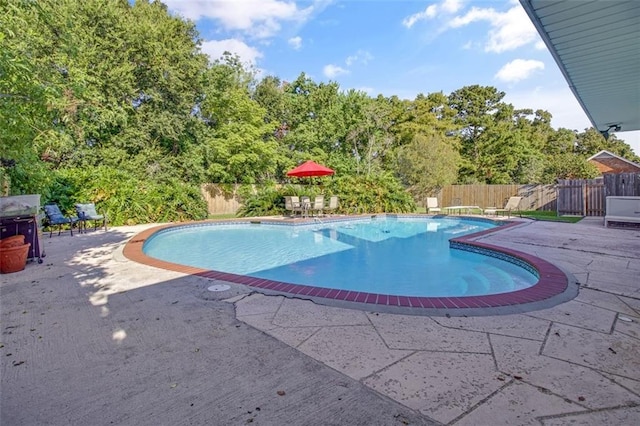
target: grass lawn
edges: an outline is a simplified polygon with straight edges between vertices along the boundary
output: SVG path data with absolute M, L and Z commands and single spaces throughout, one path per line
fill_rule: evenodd
M 584 218 L 581 216 L 557 216 L 557 213 L 554 211 L 522 211 L 522 217 L 537 220 L 553 221 L 562 222 L 575 223 L 579 221 Z

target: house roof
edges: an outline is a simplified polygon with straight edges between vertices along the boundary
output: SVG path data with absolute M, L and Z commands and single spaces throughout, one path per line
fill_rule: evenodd
M 545 0 L 519 0 L 543 39 L 580 104 L 594 127 L 602 132 L 615 130 L 615 126 L 620 126 L 620 131 L 640 130 L 640 1 L 626 0 L 594 1 Z
M 640 164 L 631 161 L 615 154 L 606 150 L 601 150 L 601 151 L 588 158 L 587 161 L 596 160 L 605 160 L 614 158 L 618 160 L 622 161 L 636 167 L 636 168 L 640 169 Z

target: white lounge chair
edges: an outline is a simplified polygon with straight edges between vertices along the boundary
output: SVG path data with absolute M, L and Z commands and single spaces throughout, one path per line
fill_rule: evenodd
M 438 199 L 435 197 L 428 197 L 426 201 L 427 213 L 427 214 L 434 213 L 440 213 L 442 208 L 438 207 Z
M 338 208 L 338 196 L 332 196 L 329 198 L 329 202 L 328 205 L 324 207 L 324 210 L 334 211 L 335 210 Z
M 312 206 L 311 201 L 309 196 L 301 196 L 300 198 L 300 202 L 302 209 L 302 213 L 303 217 L 307 216 Z
M 319 215 L 323 214 L 324 206 L 324 196 L 322 195 L 316 195 L 314 199 L 313 203 L 310 208 L 311 212 L 315 212 Z
M 483 210 L 483 213 L 486 215 L 492 214 L 497 215 L 502 212 L 502 213 L 506 212 L 508 216 L 511 216 L 512 212 L 520 212 L 519 206 L 521 201 L 523 197 L 515 196 L 511 196 L 503 208 L 488 207 Z
M 291 215 L 295 215 L 297 213 L 302 213 L 303 209 L 298 196 L 285 196 L 285 210 L 290 211 Z

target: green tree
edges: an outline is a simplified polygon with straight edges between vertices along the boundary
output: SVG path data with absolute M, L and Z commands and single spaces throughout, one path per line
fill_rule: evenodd
M 577 135 L 575 146 L 575 152 L 582 154 L 588 157 L 597 153 L 602 150 L 606 150 L 627 159 L 631 161 L 639 161 L 640 157 L 634 154 L 630 146 L 623 141 L 617 138 L 617 134 L 611 134 L 608 139 L 605 139 L 603 135 L 595 128 L 590 128 Z
M 548 157 L 545 166 L 544 173 L 540 183 L 554 184 L 559 179 L 591 179 L 601 175 L 596 166 L 588 162 L 584 156 L 571 153 L 562 153 L 554 155 Z
M 277 124 L 275 136 L 279 139 L 285 136 L 288 129 L 288 125 L 286 116 L 287 106 L 285 98 L 284 87 L 280 79 L 275 76 L 265 76 L 257 85 L 252 97 L 259 105 L 265 109 L 265 122 Z
M 416 134 L 411 142 L 399 148 L 398 155 L 398 166 L 397 170 L 402 180 L 407 186 L 414 199 L 419 200 L 436 194 L 443 186 L 454 183 L 457 179 L 459 159 L 459 153 L 455 146 L 442 134 L 433 133 L 429 135 Z
M 360 111 L 363 115 L 362 119 L 350 127 L 349 132 L 346 138 L 346 143 L 350 145 L 357 164 L 357 173 L 362 173 L 368 176 L 379 173 L 384 170 L 385 160 L 385 156 L 394 149 L 395 138 L 391 130 L 392 123 L 391 118 L 392 111 L 388 103 L 377 100 L 372 100 L 362 94 L 361 110 Z
M 455 112 L 454 122 L 461 128 L 461 132 L 463 136 L 463 147 L 464 153 L 474 160 L 478 158 L 479 154 L 479 148 L 476 144 L 476 142 L 483 131 L 490 125 L 493 120 L 493 116 L 498 113 L 501 102 L 506 93 L 499 91 L 495 87 L 485 86 L 473 85 L 471 86 L 466 86 L 453 92 L 449 96 L 449 105 Z
M 411 142 L 416 134 L 426 134 L 437 133 L 448 134 L 455 133 L 456 126 L 453 122 L 455 112 L 448 104 L 447 97 L 440 92 L 427 95 L 420 94 L 412 101 L 403 101 L 401 106 L 395 108 L 396 114 L 393 120 L 394 125 L 392 129 L 397 136 L 399 146 Z
M 340 94 L 338 84 L 334 82 L 317 84 L 303 73 L 294 82 L 284 85 L 285 95 L 285 113 L 283 120 L 287 131 L 281 141 L 282 146 L 296 159 L 302 159 L 312 151 L 317 155 L 324 156 L 341 147 L 346 131 L 345 119 L 343 115 L 344 96 Z
M 265 123 L 266 110 L 251 98 L 250 85 L 253 80 L 235 57 L 227 56 L 213 65 L 207 73 L 207 85 L 204 91 L 204 98 L 200 105 L 200 113 L 211 129 L 211 133 L 204 141 L 204 159 L 207 178 L 212 182 L 225 183 L 253 183 L 274 177 L 276 172 L 277 146 L 274 134 L 278 126 L 276 122 Z
M 37 3 L 2 1 L 0 5 L 0 123 L 0 147 L 0 183 L 4 182 L 10 194 L 37 193 L 48 181 L 46 165 L 40 160 L 40 153 L 34 143 L 36 139 L 49 132 L 54 126 L 53 121 L 55 117 L 52 108 L 62 93 L 59 83 L 59 75 L 54 64 L 41 61 L 38 55 L 33 54 L 33 47 L 43 43 L 46 36 L 42 31 L 42 27 L 53 17 Z M 60 41 L 66 44 L 67 40 Z

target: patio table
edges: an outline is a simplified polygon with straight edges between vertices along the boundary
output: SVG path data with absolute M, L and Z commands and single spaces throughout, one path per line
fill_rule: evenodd
M 484 209 L 483 212 L 485 215 L 496 216 L 498 208 L 496 207 L 488 207 Z
M 467 214 L 469 214 L 472 209 L 476 209 L 481 210 L 479 206 L 461 205 L 457 205 L 455 206 L 443 207 L 442 210 L 444 211 L 448 211 L 455 212 L 460 215 L 463 210 Z

